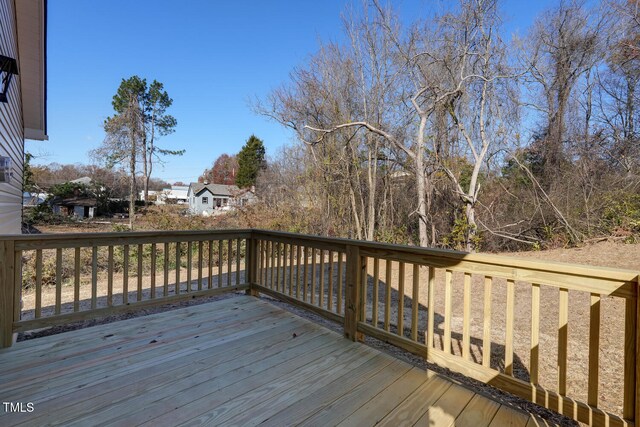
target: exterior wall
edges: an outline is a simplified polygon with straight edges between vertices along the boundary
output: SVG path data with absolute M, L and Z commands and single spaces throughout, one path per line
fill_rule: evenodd
M 194 196 L 190 191 L 189 196 L 189 209 L 191 213 L 196 215 L 200 215 L 204 213 L 212 214 L 215 209 L 218 205 L 218 198 L 220 201 L 220 206 L 227 206 L 229 203 L 229 199 L 227 196 L 217 195 L 213 195 L 210 191 L 205 191 L 196 196 Z M 208 200 L 207 204 L 202 203 L 205 196 Z
M 24 134 L 22 118 L 22 111 L 19 76 L 13 76 L 8 93 L 8 103 L 0 103 L 0 156 L 6 156 L 11 159 L 13 168 L 13 176 L 8 184 L 0 182 L 0 234 L 21 234 L 22 204 L 22 176 L 24 141 Z M 18 59 L 14 0 L 0 0 L 0 54 Z M 20 62 L 18 68 L 20 72 Z
M 85 209 L 84 206 L 74 206 L 74 216 L 78 218 L 84 218 Z

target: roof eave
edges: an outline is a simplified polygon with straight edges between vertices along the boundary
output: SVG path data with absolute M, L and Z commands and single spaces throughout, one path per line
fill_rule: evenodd
M 18 49 L 18 62 L 23 114 L 24 139 L 47 140 L 47 59 L 46 55 L 47 33 L 47 0 L 21 0 L 16 2 L 16 14 Z

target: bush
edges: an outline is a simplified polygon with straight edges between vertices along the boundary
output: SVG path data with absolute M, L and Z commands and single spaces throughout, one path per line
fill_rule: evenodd
M 628 236 L 630 240 L 635 240 L 634 237 L 640 234 L 640 195 L 620 192 L 616 192 L 605 197 L 604 207 L 601 219 L 601 223 L 606 232 L 616 236 Z

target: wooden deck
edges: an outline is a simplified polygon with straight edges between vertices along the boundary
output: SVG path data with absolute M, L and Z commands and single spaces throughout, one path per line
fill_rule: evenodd
M 239 296 L 215 302 L 21 342 L 0 352 L 0 401 L 33 403 L 33 412 L 11 413 L 0 407 L 0 425 L 117 425 L 121 426 L 228 425 L 371 425 L 470 426 L 539 425 L 540 421 L 453 383 L 444 377 L 417 368 L 359 343 L 354 343 L 327 329 L 254 297 Z

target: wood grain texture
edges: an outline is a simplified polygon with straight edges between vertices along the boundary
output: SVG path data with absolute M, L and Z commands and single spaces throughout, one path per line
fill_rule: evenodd
M 3 283 L 0 287 L 0 347 L 11 347 L 13 339 L 14 307 L 15 302 L 14 277 L 14 271 L 17 267 L 14 263 L 14 259 L 15 246 L 13 241 L 0 242 L 0 279 Z
M 531 332 L 530 355 L 530 380 L 532 384 L 537 385 L 539 382 L 539 357 L 540 351 L 539 346 L 540 342 L 539 338 L 540 330 L 540 285 L 535 283 L 532 286 L 531 309 Z
M 506 312 L 505 333 L 505 365 L 504 372 L 508 375 L 513 375 L 513 355 L 514 351 L 513 349 L 514 341 L 515 308 L 515 284 L 513 280 L 507 280 Z
M 492 290 L 493 278 L 489 276 L 485 276 L 484 281 L 484 292 L 483 315 L 483 335 L 482 358 L 482 365 L 489 368 L 490 366 L 492 347 L 491 341 L 492 319 Z

